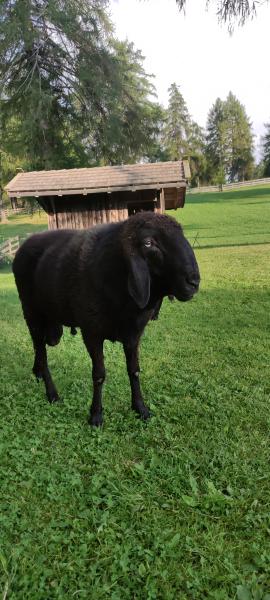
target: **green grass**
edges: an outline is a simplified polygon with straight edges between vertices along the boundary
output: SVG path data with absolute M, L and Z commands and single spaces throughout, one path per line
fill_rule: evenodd
M 270 309 L 269 276 L 270 255 L 269 210 L 270 194 L 236 192 L 190 198 L 184 210 L 177 212 L 191 240 L 199 232 L 203 248 L 195 249 L 202 275 L 201 291 L 194 301 L 185 304 L 164 302 L 159 321 L 151 323 L 146 330 L 141 349 L 142 384 L 146 400 L 155 414 L 148 424 L 141 423 L 130 410 L 130 393 L 121 346 L 105 343 L 107 380 L 104 391 L 105 423 L 101 430 L 91 430 L 85 423 L 91 394 L 90 364 L 79 335 L 74 338 L 66 331 L 60 346 L 49 350 L 50 366 L 64 402 L 56 406 L 48 406 L 43 387 L 31 377 L 32 351 L 11 274 L 6 269 L 0 272 L 1 308 L 1 457 L 0 563 L 2 567 L 2 597 L 15 600 L 87 599 L 140 600 L 164 599 L 270 600 L 270 503 L 269 470 L 270 391 L 269 374 Z
M 10 237 L 14 237 L 18 235 L 21 238 L 25 238 L 28 234 L 32 234 L 47 229 L 47 216 L 45 212 L 41 210 L 40 212 L 36 212 L 32 215 L 20 215 L 12 216 L 9 218 L 7 223 L 0 223 L 0 243 L 4 240 Z
M 269 242 L 270 226 L 270 187 L 260 187 L 243 190 L 229 191 L 221 193 L 195 194 L 188 194 L 184 211 L 169 211 L 172 215 L 181 220 L 188 236 L 193 242 L 197 235 L 196 246 L 208 247 L 229 245 L 236 246 L 246 244 L 261 244 Z

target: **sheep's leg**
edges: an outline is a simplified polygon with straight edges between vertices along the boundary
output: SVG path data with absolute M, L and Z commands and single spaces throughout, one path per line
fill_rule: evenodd
M 140 416 L 143 420 L 147 420 L 150 416 L 150 412 L 148 407 L 144 403 L 141 391 L 140 385 L 139 374 L 140 370 L 139 363 L 138 351 L 139 341 L 132 344 L 128 343 L 123 343 L 126 360 L 127 368 L 129 377 L 131 389 L 132 397 L 132 409 L 136 411 Z
M 53 403 L 59 400 L 59 396 L 53 381 L 48 367 L 47 356 L 44 333 L 36 328 L 29 326 L 30 331 L 33 343 L 35 354 L 33 369 L 33 374 L 39 379 L 43 379 L 45 385 L 47 398 L 50 403 Z
M 156 304 L 154 308 L 153 314 L 152 315 L 151 320 L 158 320 L 161 307 L 162 306 L 163 298 L 161 298 Z
M 89 423 L 93 426 L 101 426 L 103 421 L 102 404 L 102 387 L 105 380 L 105 371 L 103 351 L 103 340 L 92 340 L 87 333 L 82 331 L 82 334 L 84 342 L 92 360 L 92 369 L 93 391 L 93 397 L 91 407 L 90 406 Z

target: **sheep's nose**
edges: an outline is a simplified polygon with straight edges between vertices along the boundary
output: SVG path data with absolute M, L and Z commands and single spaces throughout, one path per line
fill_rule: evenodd
M 200 276 L 197 274 L 194 273 L 185 278 L 189 286 L 190 286 L 195 290 L 193 291 L 197 291 L 199 287 L 200 280 Z

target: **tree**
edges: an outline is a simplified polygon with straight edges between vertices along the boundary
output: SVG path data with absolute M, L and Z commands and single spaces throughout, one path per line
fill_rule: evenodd
M 235 21 L 238 21 L 238 25 L 243 25 L 249 17 L 250 18 L 256 15 L 258 3 L 256 0 L 212 0 L 212 2 L 216 5 L 217 13 L 219 20 L 228 24 L 231 30 Z M 180 10 L 184 10 L 186 5 L 186 0 L 176 0 L 178 6 Z M 206 7 L 211 3 L 211 0 L 205 0 Z M 264 0 L 267 2 L 269 0 Z
M 2 152 L 0 148 L 0 221 L 3 220 L 3 178 L 2 161 Z
M 209 180 L 214 182 L 218 177 L 218 183 L 222 184 L 225 177 L 225 172 L 227 161 L 226 134 L 225 121 L 225 109 L 224 102 L 219 97 L 209 111 L 206 129 L 206 152 L 208 175 Z
M 169 89 L 169 102 L 167 112 L 167 117 L 164 132 L 164 145 L 167 151 L 170 160 L 178 160 L 188 153 L 189 145 L 189 139 L 191 127 L 191 120 L 186 103 L 176 83 L 173 83 Z
M 0 7 L 0 52 L 2 60 L 0 67 L 0 108 L 2 116 L 2 144 L 6 153 L 27 160 L 28 168 L 37 169 L 64 168 L 135 160 L 147 153 L 151 154 L 160 115 L 160 107 L 149 99 L 154 90 L 150 77 L 143 70 L 143 57 L 129 43 L 119 43 L 112 37 L 112 28 L 106 11 L 108 0 L 24 0 L 2 0 Z
M 268 177 L 270 176 L 270 123 L 266 124 L 265 123 L 266 132 L 262 139 L 263 156 L 262 160 L 263 168 L 263 176 Z
M 27 170 L 27 161 L 14 156 L 8 153 L 4 149 L 4 137 L 3 139 L 1 112 L 0 113 L 0 221 L 5 219 L 3 209 L 5 208 L 5 204 L 7 200 L 7 196 L 4 191 L 4 187 L 7 181 L 11 179 L 18 170 Z
M 185 158 L 189 161 L 191 170 L 191 181 L 192 185 L 198 185 L 200 178 L 204 179 L 205 167 L 206 165 L 204 156 L 205 140 L 204 130 L 191 118 L 185 101 L 178 86 L 174 82 L 169 89 L 169 101 L 165 123 L 164 127 L 163 140 L 165 160 L 177 160 Z
M 152 82 L 152 78 L 145 72 L 143 65 L 144 58 L 140 51 L 136 50 L 133 44 L 128 42 L 120 42 L 115 40 L 114 44 L 117 67 L 115 75 L 114 88 L 115 92 L 111 97 L 109 108 L 106 118 L 101 115 L 100 126 L 97 130 L 96 146 L 97 150 L 96 160 L 105 164 L 118 164 L 124 162 L 134 162 L 139 159 L 152 160 L 160 153 L 158 138 L 164 117 L 164 112 L 158 103 L 150 99 L 155 97 L 155 89 Z
M 106 0 L 95 0 L 90 4 L 86 1 L 60 0 L 56 2 L 45 0 L 3 0 L 0 9 L 0 49 L 1 59 L 0 76 L 2 85 L 1 100 L 4 133 L 8 150 L 26 153 L 33 168 L 46 168 L 66 166 L 78 156 L 80 163 L 82 159 L 82 147 L 80 143 L 83 120 L 86 115 L 87 127 L 104 109 L 104 92 L 101 96 L 101 81 L 108 84 L 114 70 L 114 59 L 106 45 L 106 35 L 110 28 L 105 14 Z M 12 130 L 12 136 L 7 135 Z M 79 134 L 76 138 L 75 131 Z
M 3 154 L 1 146 L 2 135 L 1 134 L 2 129 L 1 116 L 1 112 L 0 114 L 0 222 L 3 218 L 3 176 L 2 157 Z
M 185 158 L 189 161 L 191 170 L 191 181 L 192 185 L 198 185 L 200 178 L 204 179 L 205 167 L 206 165 L 204 156 L 205 138 L 203 129 L 191 118 L 185 101 L 178 86 L 174 82 L 169 89 L 169 101 L 163 135 L 163 143 L 165 160 L 177 160 Z
M 205 154 L 205 131 L 196 122 L 191 120 L 190 124 L 189 133 L 187 154 L 186 156 L 189 162 L 191 171 L 191 186 L 199 186 L 206 178 L 206 168 L 207 166 Z
M 217 181 L 221 183 L 226 180 L 231 181 L 249 179 L 252 175 L 254 165 L 253 152 L 253 136 L 251 130 L 251 124 L 248 118 L 244 107 L 230 91 L 226 101 L 223 101 L 218 98 L 209 112 L 207 124 L 206 145 L 206 153 L 208 164 L 208 176 L 211 181 Z
M 230 92 L 225 103 L 226 140 L 228 153 L 228 175 L 230 181 L 241 180 L 246 180 L 252 177 L 254 167 L 253 148 L 253 135 L 251 129 L 251 123 L 247 116 L 245 108 L 231 92 Z

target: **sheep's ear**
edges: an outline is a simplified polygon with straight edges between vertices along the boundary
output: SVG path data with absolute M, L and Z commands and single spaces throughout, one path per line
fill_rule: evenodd
M 129 293 L 138 306 L 142 309 L 146 306 L 149 300 L 150 294 L 150 276 L 147 264 L 145 260 L 141 257 L 137 255 L 130 258 L 129 264 L 128 289 Z

